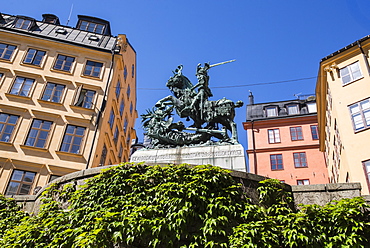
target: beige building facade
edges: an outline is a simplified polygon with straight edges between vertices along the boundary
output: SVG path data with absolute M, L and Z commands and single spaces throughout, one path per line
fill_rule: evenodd
M 362 195 L 369 194 L 370 182 L 370 149 L 369 145 L 370 135 L 370 79 L 369 75 L 370 71 L 369 62 L 370 36 L 367 36 L 326 57 L 321 60 L 316 89 L 318 112 L 318 116 L 320 143 L 320 150 L 325 152 L 329 175 L 330 182 L 334 183 L 351 182 L 360 182 L 362 187 Z
M 88 168 L 128 161 L 131 141 L 136 138 L 134 127 L 136 116 L 136 53 L 124 35 L 112 36 L 109 22 L 95 17 L 79 16 L 76 27 L 62 26 L 55 15 L 45 14 L 41 22 L 29 17 L 0 14 L 0 167 L 0 193 L 8 195 L 21 194 L 31 194 L 55 178 L 69 173 Z

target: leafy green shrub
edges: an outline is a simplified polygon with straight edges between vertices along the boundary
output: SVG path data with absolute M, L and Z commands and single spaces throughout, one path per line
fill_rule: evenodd
M 104 170 L 101 174 L 87 180 L 85 185 L 79 187 L 73 182 L 64 185 L 52 184 L 43 194 L 43 204 L 38 215 L 28 217 L 25 213 L 19 212 L 14 202 L 1 196 L 0 199 L 0 223 L 0 247 L 109 247 L 113 246 L 129 248 L 138 247 L 347 247 L 364 247 L 369 241 L 370 234 L 369 217 L 365 202 L 360 198 L 339 201 L 325 206 L 310 205 L 302 206 L 298 211 L 294 206 L 291 194 L 285 191 L 279 181 L 270 179 L 262 182 L 259 188 L 260 205 L 252 204 L 243 193 L 241 188 L 225 170 L 207 165 L 191 167 L 186 165 L 150 166 L 139 164 L 124 164 Z

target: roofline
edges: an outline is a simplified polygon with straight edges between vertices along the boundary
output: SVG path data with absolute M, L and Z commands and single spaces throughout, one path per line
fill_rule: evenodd
M 274 117 L 267 117 L 252 119 L 248 119 L 244 122 L 261 121 L 267 121 L 281 119 L 285 119 L 300 118 L 304 117 L 315 116 L 319 114 L 316 112 L 314 113 L 301 114 L 293 115 L 276 116 Z
M 307 102 L 311 102 L 306 100 L 308 99 L 292 99 L 290 100 L 284 100 L 280 101 L 268 102 L 257 103 L 251 104 L 247 104 L 247 106 L 265 105 L 269 104 L 270 105 L 274 105 L 274 103 L 292 102 L 294 101 Z M 310 94 L 310 96 L 313 95 L 311 96 L 315 96 L 315 94 Z
M 111 49 L 107 49 L 95 47 L 78 43 L 71 41 L 59 39 L 52 37 L 47 37 L 33 33 L 24 32 L 21 30 L 16 30 L 11 28 L 1 27 L 0 25 L 0 30 L 2 30 L 9 33 L 16 34 L 20 34 L 29 37 L 36 37 L 40 39 L 47 40 L 52 40 L 59 43 L 63 43 L 72 44 L 76 46 L 79 46 L 87 48 L 104 52 L 109 52 L 113 51 Z M 118 38 L 114 36 L 112 36 L 110 37 L 116 38 Z
M 370 39 L 370 35 L 368 35 L 348 45 L 325 57 L 320 60 L 320 63 L 326 60 L 339 54 L 340 53 L 345 51 L 349 49 L 358 45 L 358 43 L 360 43 L 369 39 Z

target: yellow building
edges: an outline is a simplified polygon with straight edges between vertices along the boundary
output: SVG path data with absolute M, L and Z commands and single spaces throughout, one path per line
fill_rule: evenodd
M 321 60 L 316 89 L 317 98 L 320 144 L 320 150 L 325 151 L 330 181 L 334 183 L 339 182 L 360 182 L 362 186 L 362 194 L 369 194 L 370 164 L 370 148 L 369 144 L 370 136 L 370 79 L 369 75 L 370 71 L 369 62 L 370 36 L 367 36 L 326 57 Z
M 131 140 L 136 138 L 134 123 L 137 117 L 136 106 L 136 53 L 124 35 L 112 36 L 109 22 L 98 18 L 79 15 L 76 27 L 62 26 L 55 15 L 45 14 L 41 22 L 29 17 L 0 14 L 0 189 L 0 193 L 9 195 L 16 194 L 31 194 L 55 178 L 76 171 L 88 168 L 128 161 Z

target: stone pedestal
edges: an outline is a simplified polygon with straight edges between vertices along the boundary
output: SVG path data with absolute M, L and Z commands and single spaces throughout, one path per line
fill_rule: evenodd
M 145 162 L 149 164 L 179 164 L 186 163 L 194 165 L 210 164 L 216 166 L 223 168 L 246 172 L 246 164 L 243 146 L 239 144 L 237 145 L 223 145 L 207 146 L 185 147 L 162 149 L 144 149 L 136 151 L 131 157 L 130 162 Z

